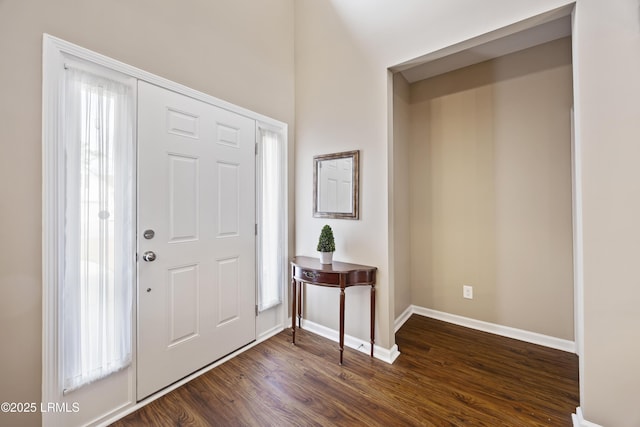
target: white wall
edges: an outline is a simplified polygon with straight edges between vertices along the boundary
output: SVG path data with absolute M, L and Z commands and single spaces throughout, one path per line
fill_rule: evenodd
M 274 0 L 206 1 L 154 0 L 97 2 L 78 0 L 1 0 L 0 5 L 0 197 L 0 362 L 0 402 L 41 402 L 41 382 L 42 285 L 41 276 L 41 125 L 42 33 L 47 33 L 246 108 L 288 123 L 292 142 L 294 113 L 293 0 Z M 0 414 L 0 425 L 29 426 L 40 424 L 40 414 Z
M 579 0 L 575 13 L 574 54 L 576 105 L 576 136 L 582 152 L 584 267 L 584 329 L 581 377 L 581 405 L 585 419 L 606 426 L 640 426 L 640 407 L 637 400 L 640 387 L 640 370 L 638 362 L 640 353 L 640 282 L 638 270 L 640 255 L 640 170 L 637 163 L 640 158 L 640 54 L 640 3 L 636 0 L 620 0 L 609 2 L 594 0 Z
M 296 2 L 296 116 L 301 119 L 296 124 L 296 205 L 296 254 L 315 256 L 318 236 L 323 225 L 328 223 L 333 229 L 336 241 L 335 260 L 378 266 L 376 344 L 389 348 L 394 343 L 389 321 L 391 314 L 388 281 L 387 147 L 386 138 L 379 135 L 386 133 L 387 72 L 385 68 L 375 67 L 362 52 L 355 48 L 349 30 L 340 20 L 330 2 Z M 312 218 L 312 159 L 315 155 L 356 149 L 360 149 L 360 220 L 334 220 Z M 305 307 L 305 318 L 331 328 L 338 330 L 338 294 L 331 288 L 308 287 Z M 345 333 L 368 340 L 368 288 L 355 287 L 346 290 L 346 310 Z

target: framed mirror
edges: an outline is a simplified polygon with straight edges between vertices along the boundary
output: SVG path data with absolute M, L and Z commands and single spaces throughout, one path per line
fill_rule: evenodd
M 359 150 L 314 156 L 313 163 L 314 176 L 313 183 L 313 216 L 321 218 L 359 219 Z

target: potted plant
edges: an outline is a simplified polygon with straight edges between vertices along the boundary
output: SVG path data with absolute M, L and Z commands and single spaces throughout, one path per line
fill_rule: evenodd
M 335 243 L 333 233 L 331 227 L 325 224 L 321 231 L 317 247 L 317 249 L 320 253 L 320 264 L 332 264 L 332 256 L 335 249 Z

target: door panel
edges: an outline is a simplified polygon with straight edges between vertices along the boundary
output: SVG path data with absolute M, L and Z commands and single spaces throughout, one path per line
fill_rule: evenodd
M 138 396 L 139 400 L 230 353 L 255 339 L 255 153 L 255 121 L 206 103 L 139 81 L 138 92 L 138 262 L 138 317 Z M 146 239 L 142 233 L 149 228 L 155 232 L 154 238 Z M 155 252 L 155 261 L 145 261 L 143 254 Z
M 239 232 L 240 217 L 239 214 L 240 186 L 239 165 L 217 162 L 218 178 L 218 198 L 217 209 L 219 222 L 218 227 L 218 238 L 238 236 Z
M 191 266 L 169 269 L 169 291 L 168 298 L 170 335 L 168 347 L 171 347 L 184 342 L 199 335 L 199 312 L 198 308 L 199 272 L 198 265 L 191 265 Z
M 199 159 L 191 157 L 174 154 L 168 154 L 169 168 L 169 222 L 170 242 L 174 243 L 179 241 L 198 240 L 199 210 L 199 190 L 198 186 L 199 166 Z
M 218 260 L 217 264 L 218 278 L 218 282 L 227 284 L 224 288 L 220 286 L 217 298 L 219 308 L 217 326 L 219 327 L 226 323 L 234 321 L 239 318 L 240 314 L 239 305 L 239 293 L 240 289 L 239 280 L 239 259 L 235 257 L 222 260 Z

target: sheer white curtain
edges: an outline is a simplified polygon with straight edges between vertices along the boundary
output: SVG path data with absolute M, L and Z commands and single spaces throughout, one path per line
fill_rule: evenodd
M 260 312 L 282 303 L 282 290 L 286 280 L 285 247 L 285 211 L 286 207 L 284 198 L 286 187 L 284 182 L 286 162 L 284 155 L 284 142 L 280 133 L 270 130 L 261 128 L 259 145 L 261 182 L 260 224 L 259 279 L 258 306 Z
M 133 93 L 130 85 L 68 66 L 65 72 L 65 114 L 63 128 L 65 142 L 64 231 L 63 277 L 60 296 L 60 335 L 62 366 L 62 388 L 67 392 L 106 376 L 129 365 L 131 361 L 132 335 L 132 291 L 134 284 L 134 187 L 133 164 L 134 160 Z

